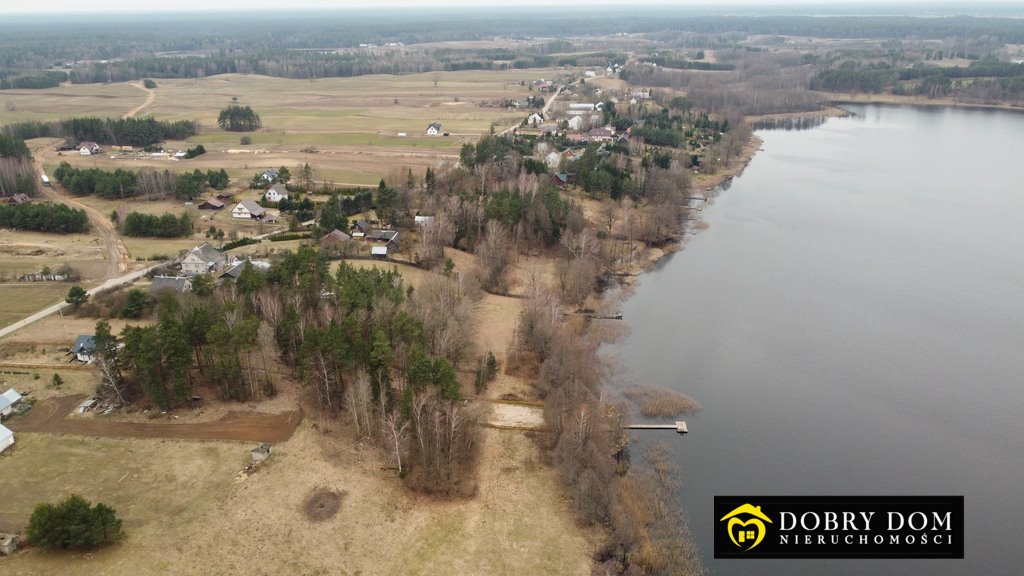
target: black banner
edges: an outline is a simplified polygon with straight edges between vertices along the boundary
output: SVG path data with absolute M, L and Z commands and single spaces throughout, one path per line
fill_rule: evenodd
M 715 518 L 714 557 L 723 559 L 748 558 L 875 558 L 962 559 L 964 555 L 964 496 L 715 496 Z

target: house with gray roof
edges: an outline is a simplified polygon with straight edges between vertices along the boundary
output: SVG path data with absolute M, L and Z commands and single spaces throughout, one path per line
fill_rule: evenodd
M 151 295 L 156 296 L 165 291 L 170 291 L 175 293 L 182 294 L 191 290 L 192 284 L 189 278 L 182 276 L 157 276 L 152 279 L 149 291 Z
M 91 363 L 93 359 L 93 353 L 95 349 L 95 345 L 94 336 L 90 335 L 79 335 L 71 348 L 70 353 L 75 356 L 78 362 Z
M 182 259 L 181 264 L 182 274 L 185 276 L 193 276 L 199 274 L 208 274 L 220 268 L 226 264 L 228 256 L 206 243 L 194 248 Z

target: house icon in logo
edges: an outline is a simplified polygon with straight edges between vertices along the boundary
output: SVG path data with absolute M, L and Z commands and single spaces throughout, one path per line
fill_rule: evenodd
M 735 545 L 748 551 L 760 544 L 764 537 L 766 532 L 765 522 L 773 523 L 771 519 L 763 513 L 760 506 L 754 506 L 748 503 L 736 508 L 721 518 L 720 522 L 728 521 L 726 529 L 730 539 Z

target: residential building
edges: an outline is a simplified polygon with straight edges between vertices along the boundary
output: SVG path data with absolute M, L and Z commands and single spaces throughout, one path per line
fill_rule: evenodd
M 79 335 L 70 350 L 70 353 L 75 356 L 78 362 L 91 363 L 93 359 L 93 354 L 95 347 L 94 337 L 91 335 Z
M 265 209 L 254 201 L 250 199 L 243 199 L 232 209 L 232 217 L 236 219 L 262 219 L 266 213 Z
M 284 199 L 289 198 L 289 192 L 283 183 L 276 183 L 267 190 L 264 194 L 264 199 L 266 202 L 277 203 Z
M 157 276 L 152 279 L 149 291 L 151 295 L 155 296 L 166 291 L 170 291 L 175 293 L 182 294 L 191 290 L 192 284 L 189 278 L 182 276 Z
M 430 124 L 427 129 L 426 132 L 427 135 L 434 136 L 440 135 L 442 132 L 442 124 L 434 122 Z
M 228 256 L 206 243 L 194 248 L 182 259 L 181 264 L 182 274 L 185 276 L 192 276 L 200 274 L 208 274 L 220 268 L 226 264 Z

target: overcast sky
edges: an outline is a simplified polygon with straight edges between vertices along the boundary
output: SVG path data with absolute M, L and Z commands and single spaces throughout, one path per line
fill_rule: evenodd
M 161 10 L 173 10 L 177 11 L 243 9 L 251 10 L 281 8 L 353 8 L 419 6 L 449 6 L 540 5 L 544 6 L 585 5 L 624 5 L 622 0 L 526 0 L 428 0 L 419 2 L 407 0 L 356 0 L 173 0 L 169 1 L 129 0 L 34 0 L 28 1 L 0 0 L 0 13 L 80 12 L 119 11 L 135 12 Z M 848 5 L 893 3 L 893 0 L 641 0 L 640 4 L 695 5 L 720 5 L 843 4 Z M 1024 0 L 984 0 L 988 3 L 1024 4 Z M 929 0 L 895 0 L 899 4 L 927 4 Z

